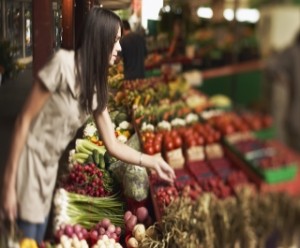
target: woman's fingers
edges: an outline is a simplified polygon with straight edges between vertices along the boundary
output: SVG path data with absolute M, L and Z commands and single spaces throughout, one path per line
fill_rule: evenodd
M 175 178 L 176 178 L 175 172 L 174 172 L 173 168 L 171 168 L 164 160 L 160 160 L 162 161 L 159 161 L 159 165 L 157 169 L 157 172 L 160 178 L 171 183 L 173 183 Z
M 13 209 L 12 209 L 8 211 L 7 211 L 3 209 L 0 212 L 0 220 L 9 220 L 10 222 L 14 222 L 17 216 L 17 212 L 15 208 Z
M 12 194 L 5 198 L 5 199 L 2 204 L 1 214 L 3 218 L 10 220 L 11 222 L 15 221 L 15 220 L 17 216 L 17 208 L 16 197 L 15 199 L 14 194 Z
M 9 220 L 12 222 L 14 222 L 17 216 L 17 211 L 16 207 L 13 207 L 10 212 L 9 215 Z

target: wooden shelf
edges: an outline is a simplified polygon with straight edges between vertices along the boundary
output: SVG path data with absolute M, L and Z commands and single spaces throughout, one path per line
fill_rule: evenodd
M 206 70 L 202 72 L 202 76 L 204 80 L 207 79 L 219 77 L 232 75 L 249 71 L 259 70 L 264 68 L 264 64 L 263 61 L 259 60 L 254 60 L 256 61 L 252 61 L 240 63 L 234 65 L 230 65 L 218 68 L 217 68 Z

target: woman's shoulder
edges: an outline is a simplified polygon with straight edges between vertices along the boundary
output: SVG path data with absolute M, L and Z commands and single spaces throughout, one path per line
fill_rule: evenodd
M 74 50 L 68 50 L 61 48 L 60 48 L 55 52 L 55 56 L 56 56 L 63 59 L 70 58 L 72 58 L 73 60 L 74 56 Z

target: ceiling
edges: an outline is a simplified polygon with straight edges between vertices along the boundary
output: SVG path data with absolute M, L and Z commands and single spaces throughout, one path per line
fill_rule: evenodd
M 131 0 L 101 0 L 99 1 L 101 5 L 103 5 L 104 8 L 107 8 L 113 10 L 124 9 L 129 8 L 131 4 Z

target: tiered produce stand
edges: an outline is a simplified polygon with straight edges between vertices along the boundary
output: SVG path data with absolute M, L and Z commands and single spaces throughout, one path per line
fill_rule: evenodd
M 50 247 L 125 247 L 129 248 L 140 247 L 241 247 L 245 248 L 264 247 L 274 232 L 278 232 L 277 245 L 292 245 L 300 227 L 297 220 L 300 216 L 300 194 L 299 156 L 275 139 L 271 118 L 267 115 L 248 111 L 236 111 L 230 107 L 222 108 L 213 104 L 208 96 L 190 87 L 181 75 L 165 75 L 133 81 L 124 81 L 121 66 L 112 67 L 109 80 L 111 89 L 109 110 L 118 140 L 150 155 L 163 157 L 175 170 L 176 179 L 173 185 L 164 182 L 153 172 L 134 165 L 127 165 L 110 156 L 104 145 L 92 119 L 87 122 L 82 137 L 76 141 L 76 146 L 70 153 L 70 170 L 58 183 L 54 201 L 54 239 L 44 243 Z

